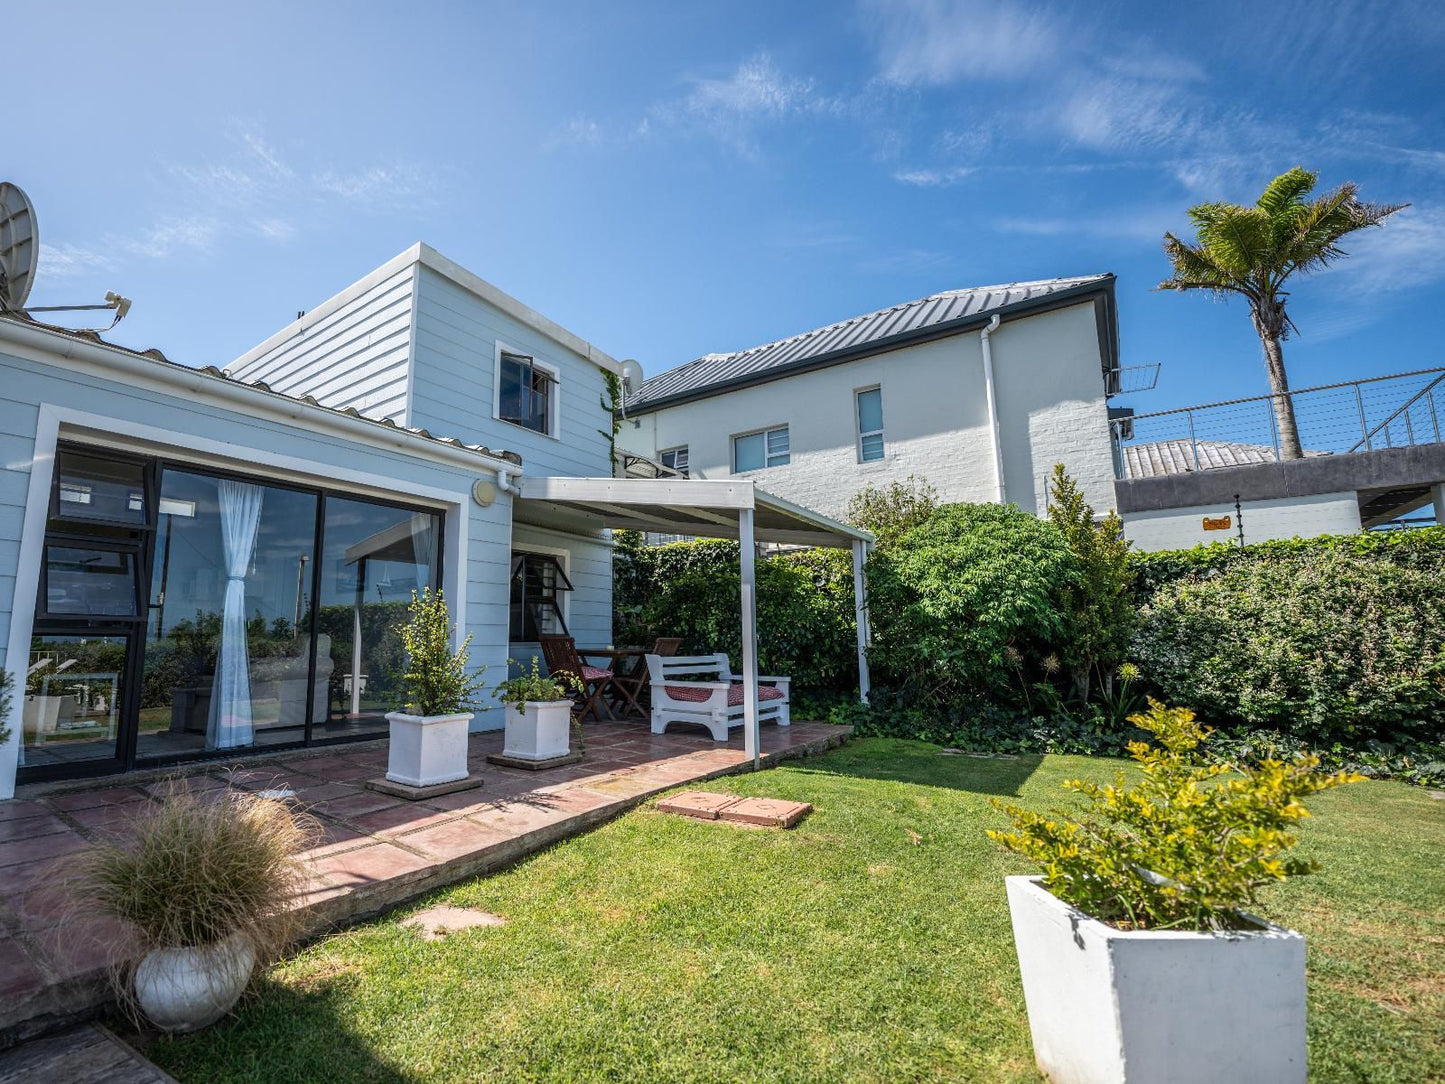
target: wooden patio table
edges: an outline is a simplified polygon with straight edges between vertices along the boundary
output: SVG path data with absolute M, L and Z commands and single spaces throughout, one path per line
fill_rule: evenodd
M 609 658 L 608 668 L 616 675 L 612 684 L 622 696 L 624 702 L 618 706 L 625 708 L 629 706 L 640 715 L 647 715 L 638 700 L 644 683 L 641 673 L 646 665 L 641 661 L 650 649 L 643 647 L 607 648 L 590 648 L 578 647 L 578 655 L 584 658 Z M 619 671 L 618 666 L 629 659 L 637 660 L 633 666 L 624 671 Z

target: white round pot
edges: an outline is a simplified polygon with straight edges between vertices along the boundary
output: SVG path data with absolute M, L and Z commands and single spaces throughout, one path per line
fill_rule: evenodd
M 541 761 L 566 756 L 570 750 L 572 701 L 568 700 L 546 702 L 525 702 L 525 706 L 510 703 L 506 705 L 503 755 L 510 758 Z
M 468 728 L 473 717 L 471 713 L 437 716 L 416 716 L 394 711 L 387 715 L 390 727 L 387 780 L 413 787 L 426 787 L 459 781 L 468 778 Z
M 148 1019 L 160 1029 L 171 1032 L 191 1032 L 214 1023 L 227 1013 L 245 990 L 256 962 L 255 952 L 249 940 L 239 933 L 210 946 L 157 949 L 147 954 L 135 970 L 134 983 L 137 1002 Z

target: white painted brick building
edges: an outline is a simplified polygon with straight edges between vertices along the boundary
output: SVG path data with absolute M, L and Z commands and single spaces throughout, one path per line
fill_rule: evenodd
M 1100 513 L 1115 507 L 1107 399 L 1118 364 L 1117 325 L 1112 274 L 945 292 L 735 354 L 712 354 L 648 380 L 630 396 L 618 448 L 687 469 L 693 478 L 749 477 L 780 497 L 841 517 L 852 495 L 869 483 L 883 485 L 915 475 L 928 480 L 945 501 L 1005 501 L 1038 513 L 1046 503 L 1044 480 L 1056 462 L 1063 462 Z M 988 391 L 990 363 L 995 405 L 991 411 Z

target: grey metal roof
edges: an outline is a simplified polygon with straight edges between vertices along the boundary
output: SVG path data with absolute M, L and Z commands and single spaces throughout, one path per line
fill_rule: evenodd
M 1175 439 L 1124 446 L 1126 477 L 1130 479 L 1154 477 L 1186 473 L 1195 471 L 1194 449 L 1197 445 L 1199 470 L 1205 470 L 1276 462 L 1275 450 L 1269 445 L 1200 439 L 1192 443 L 1187 439 Z M 1305 450 L 1306 457 L 1328 456 L 1328 452 Z
M 831 356 L 861 353 L 896 340 L 931 332 L 955 322 L 969 322 L 1017 307 L 1027 306 L 1070 292 L 1086 292 L 1113 281 L 1112 273 L 950 290 L 855 317 L 811 331 L 733 353 L 712 353 L 648 379 L 627 401 L 628 412 L 651 409 L 666 402 L 717 393 L 736 384 L 749 383 L 774 372 L 824 363 Z

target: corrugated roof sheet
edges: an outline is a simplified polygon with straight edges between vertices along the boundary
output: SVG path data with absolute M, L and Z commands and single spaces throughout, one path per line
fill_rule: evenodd
M 1124 451 L 1126 472 L 1124 477 L 1132 479 L 1164 476 L 1194 471 L 1194 448 L 1197 444 L 1199 470 L 1253 465 L 1276 462 L 1273 446 L 1259 444 L 1228 442 L 1202 439 L 1192 443 L 1187 439 L 1152 442 L 1125 446 Z M 1306 450 L 1304 454 L 1308 457 L 1324 456 L 1330 453 Z
M 1111 280 L 1112 275 L 1104 274 L 985 286 L 947 291 L 852 318 L 794 336 L 733 353 L 712 353 L 648 379 L 627 401 L 627 410 L 645 409 L 666 401 L 694 394 L 710 386 L 732 384 L 769 371 L 800 365 L 846 350 L 882 344 L 905 335 L 957 321 L 974 320 L 1005 308 Z
M 252 388 L 283 399 L 304 403 L 312 407 L 358 419 L 385 428 L 404 431 L 427 440 L 520 465 L 522 461 L 520 454 L 512 451 L 493 450 L 481 445 L 466 443 L 454 437 L 437 436 L 424 428 L 399 426 L 392 420 L 368 416 L 353 408 L 338 409 L 321 404 L 311 396 L 292 396 L 274 390 L 262 381 L 248 382 L 231 378 L 227 373 L 212 365 L 196 368 L 172 361 L 158 348 L 138 350 L 105 340 L 96 331 L 71 329 L 38 321 L 25 312 L 4 312 L 3 317 L 61 335 L 113 349 L 163 365 L 201 374 L 239 386 Z

